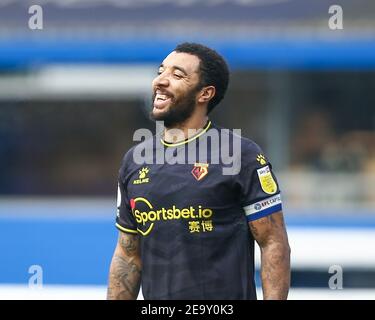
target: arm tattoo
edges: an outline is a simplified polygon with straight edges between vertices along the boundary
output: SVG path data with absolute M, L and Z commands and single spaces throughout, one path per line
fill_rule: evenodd
M 136 299 L 139 291 L 140 281 L 139 281 L 141 273 L 139 268 L 136 263 L 126 261 L 125 259 L 120 256 L 114 256 L 112 263 L 112 270 L 110 274 L 110 284 L 108 288 L 108 299 L 125 300 Z
M 286 299 L 288 294 L 290 283 L 290 251 L 285 226 L 283 220 L 282 215 L 271 214 L 254 222 L 249 223 L 250 228 L 254 238 L 256 239 L 261 249 L 261 275 L 264 299 Z
M 118 246 L 113 257 L 110 270 L 107 294 L 107 299 L 114 300 L 132 300 L 136 299 L 140 288 L 141 272 L 141 263 L 139 245 L 139 236 L 120 233 L 118 242 Z
M 138 248 L 139 244 L 138 242 L 139 242 L 138 236 L 130 236 L 124 235 L 126 236 L 120 235 L 119 238 L 119 243 L 122 248 L 127 254 L 128 256 L 132 256 L 137 253 Z

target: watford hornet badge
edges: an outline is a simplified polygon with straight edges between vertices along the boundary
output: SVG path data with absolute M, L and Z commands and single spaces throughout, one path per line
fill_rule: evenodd
M 205 177 L 208 173 L 208 164 L 206 163 L 195 163 L 193 170 L 191 172 L 195 179 L 199 181 Z

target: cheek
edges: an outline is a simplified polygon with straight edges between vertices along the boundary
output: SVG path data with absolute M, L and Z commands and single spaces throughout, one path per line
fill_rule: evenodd
M 190 93 L 191 91 L 191 87 L 183 83 L 174 83 L 173 90 L 176 96 L 184 96 Z

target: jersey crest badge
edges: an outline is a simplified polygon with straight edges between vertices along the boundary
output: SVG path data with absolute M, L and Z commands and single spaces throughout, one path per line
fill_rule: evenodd
M 195 163 L 193 170 L 191 172 L 193 176 L 194 176 L 197 181 L 199 181 L 205 177 L 208 173 L 208 164 L 206 163 Z
M 270 169 L 268 165 L 266 166 L 261 168 L 257 170 L 257 172 L 262 190 L 266 193 L 269 194 L 275 194 L 277 191 L 277 185 L 273 177 Z

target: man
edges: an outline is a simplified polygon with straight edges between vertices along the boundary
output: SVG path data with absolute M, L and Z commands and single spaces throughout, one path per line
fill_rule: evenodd
M 270 164 L 258 146 L 250 140 L 240 137 L 240 151 L 237 158 L 241 166 L 231 174 L 224 175 L 222 169 L 226 165 L 224 160 L 213 162 L 212 151 L 222 151 L 225 138 L 236 138 L 232 132 L 218 135 L 220 142 L 216 145 L 214 140 L 207 144 L 203 143 L 205 137 L 224 131 L 210 122 L 207 115 L 223 98 L 229 82 L 228 68 L 222 57 L 213 50 L 199 44 L 185 43 L 180 45 L 164 59 L 153 82 L 153 107 L 150 116 L 155 120 L 164 122 L 165 130 L 126 152 L 119 174 L 118 208 L 116 225 L 119 230 L 119 237 L 110 268 L 108 291 L 108 299 L 137 299 L 141 282 L 144 299 L 256 299 L 254 279 L 254 238 L 261 248 L 261 276 L 264 299 L 287 299 L 290 280 L 290 251 L 281 208 L 280 192 Z M 154 153 L 161 152 L 165 156 L 164 160 L 186 155 L 204 149 L 207 153 L 205 162 L 196 157 L 195 162 L 157 163 Z M 154 151 L 147 164 L 137 164 L 136 148 L 140 147 Z M 232 142 L 233 153 L 238 151 Z

